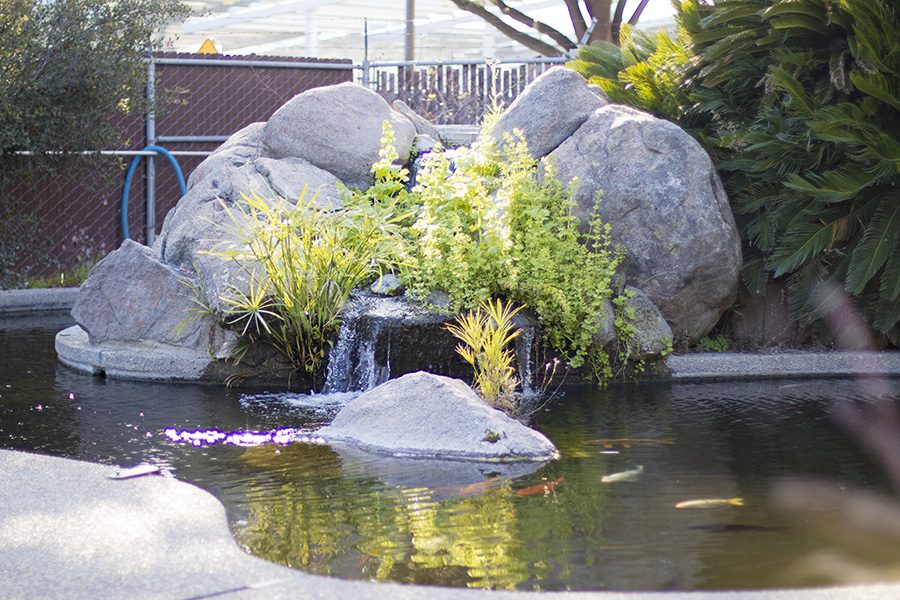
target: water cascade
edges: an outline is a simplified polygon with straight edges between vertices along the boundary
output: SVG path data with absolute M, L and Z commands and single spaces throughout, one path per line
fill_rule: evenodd
M 433 314 L 412 306 L 403 299 L 379 296 L 366 293 L 354 293 L 342 312 L 342 325 L 336 342 L 330 351 L 323 393 L 363 391 L 403 374 L 420 370 L 471 380 L 471 369 L 455 351 L 458 342 L 443 326 L 454 317 Z M 517 316 L 517 323 L 523 332 L 516 341 L 515 349 L 519 368 L 519 375 L 526 393 L 530 389 L 533 371 L 533 345 L 536 337 L 535 322 L 527 317 Z

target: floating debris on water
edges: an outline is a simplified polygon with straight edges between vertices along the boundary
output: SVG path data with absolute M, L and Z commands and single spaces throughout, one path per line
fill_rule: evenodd
M 324 444 L 325 440 L 299 429 L 291 428 L 284 428 L 266 432 L 255 432 L 251 431 L 239 432 L 224 432 L 216 429 L 198 430 L 178 430 L 174 428 L 168 428 L 163 431 L 168 440 L 178 443 L 186 443 L 198 447 L 220 444 L 250 447 L 268 444 L 287 445 L 293 443 L 318 444 Z
M 612 448 L 618 446 L 628 448 L 633 445 L 674 445 L 675 441 L 671 439 L 643 438 L 611 438 L 609 439 L 594 439 L 585 441 L 584 444 L 588 445 L 601 446 L 608 448 Z

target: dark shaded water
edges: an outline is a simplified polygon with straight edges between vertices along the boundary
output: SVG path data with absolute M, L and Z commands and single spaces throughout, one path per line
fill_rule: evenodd
M 802 559 L 822 550 L 854 551 L 807 524 L 804 515 L 789 514 L 770 503 L 772 485 L 784 476 L 823 476 L 842 486 L 890 492 L 876 464 L 828 417 L 835 403 L 860 397 L 854 381 L 824 380 L 622 386 L 603 391 L 577 387 L 536 416 L 535 425 L 558 445 L 562 458 L 516 478 L 498 478 L 487 465 L 446 471 L 425 462 L 386 460 L 310 444 L 244 446 L 176 443 L 165 436 L 165 430 L 271 431 L 285 426 L 309 432 L 332 417 L 341 398 L 312 397 L 284 398 L 215 387 L 106 381 L 70 371 L 56 363 L 52 336 L 68 319 L 0 320 L 0 446 L 118 465 L 153 462 L 168 474 L 204 487 L 225 503 L 236 539 L 255 555 L 316 573 L 348 577 L 460 586 L 530 589 L 725 589 L 770 587 L 808 583 L 796 575 Z M 694 498 L 742 498 L 745 505 L 676 510 L 675 504 Z M 643 467 L 633 480 L 604 483 L 601 477 Z M 900 548 L 899 541 L 873 560 L 889 562 Z

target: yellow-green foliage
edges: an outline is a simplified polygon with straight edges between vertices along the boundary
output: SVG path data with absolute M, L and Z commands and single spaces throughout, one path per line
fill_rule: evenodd
M 555 178 L 549 165 L 539 179 L 537 166 L 520 134 L 506 139 L 501 150 L 484 135 L 472 147 L 445 154 L 440 148 L 430 154 L 411 193 L 377 184 L 363 195 L 365 205 L 384 211 L 410 224 L 392 255 L 396 271 L 413 299 L 426 302 L 432 291 L 443 291 L 450 296 L 449 312 L 472 309 L 491 298 L 501 297 L 533 307 L 541 321 L 547 340 L 572 366 L 579 367 L 594 353 L 594 338 L 602 325 L 597 318 L 605 301 L 611 297 L 610 280 L 622 260 L 622 253 L 610 247 L 608 226 L 601 222 L 596 210 L 586 232 L 581 231 L 579 219 L 573 215 L 569 190 Z M 390 172 L 383 163 L 381 172 Z
M 512 308 L 511 304 L 498 299 L 483 301 L 477 310 L 459 315 L 454 322 L 446 325 L 447 329 L 462 342 L 456 350 L 474 369 L 474 383 L 482 398 L 494 407 L 513 411 L 517 405 L 515 389 L 519 381 L 515 374 L 514 361 L 515 355 L 509 344 L 521 333 L 513 324 L 512 319 L 523 307 Z

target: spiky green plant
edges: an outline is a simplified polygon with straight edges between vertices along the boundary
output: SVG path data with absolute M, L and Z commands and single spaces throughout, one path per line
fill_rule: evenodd
M 897 342 L 900 313 L 900 41 L 897 3 L 886 0 L 718 0 L 714 5 L 687 0 L 676 3 L 677 48 L 662 44 L 640 61 L 641 68 L 626 65 L 616 73 L 614 60 L 593 60 L 600 84 L 620 99 L 679 122 L 695 135 L 712 153 L 729 194 L 745 244 L 744 284 L 753 292 L 762 292 L 769 277 L 787 277 L 790 304 L 799 318 L 819 315 L 815 291 L 824 280 L 835 279 L 864 306 L 871 325 Z M 665 78 L 669 71 L 679 74 L 674 81 Z M 574 64 L 582 72 L 588 74 L 585 65 Z M 650 83 L 666 82 L 656 90 Z
M 524 306 L 512 308 L 512 304 L 490 299 L 481 303 L 477 309 L 460 315 L 445 327 L 462 342 L 455 350 L 474 368 L 474 384 L 482 398 L 494 407 L 513 412 L 517 405 L 515 388 L 519 383 L 514 366 L 515 358 L 514 352 L 509 346 L 521 332 L 513 323 L 513 318 Z
M 307 374 L 315 382 L 320 375 L 340 322 L 339 313 L 353 289 L 372 276 L 378 264 L 372 257 L 379 228 L 375 221 L 365 222 L 355 219 L 351 223 L 344 212 L 331 213 L 319 210 L 312 199 L 299 201 L 296 206 L 279 199 L 266 199 L 255 195 L 242 197 L 242 201 L 233 207 L 222 203 L 231 220 L 230 234 L 234 242 L 213 252 L 218 256 L 239 261 L 248 282 L 245 288 L 233 286 L 223 300 L 228 306 L 225 318 L 227 323 L 237 328 L 247 343 L 240 347 L 244 351 L 255 342 L 269 345 L 287 357 L 295 371 Z M 239 361 L 243 355 L 239 352 L 234 358 Z

